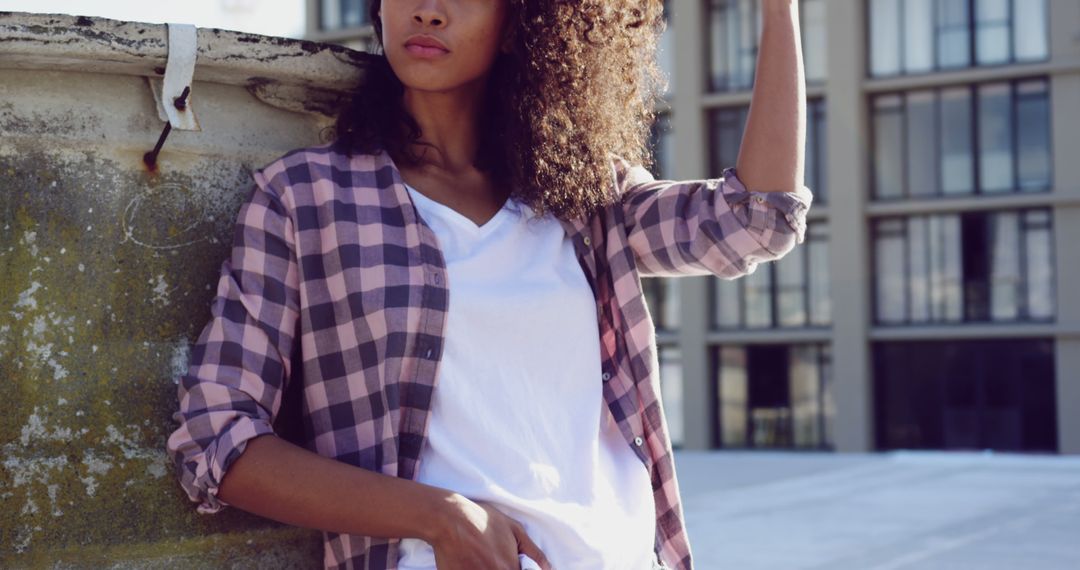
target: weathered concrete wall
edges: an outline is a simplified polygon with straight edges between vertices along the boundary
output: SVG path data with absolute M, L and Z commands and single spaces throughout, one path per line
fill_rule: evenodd
M 175 379 L 186 369 L 191 345 L 207 321 L 220 264 L 227 255 L 236 212 L 251 188 L 250 172 L 292 148 L 318 143 L 330 117 L 308 111 L 320 109 L 358 76 L 349 52 L 340 47 L 202 29 L 191 102 L 203 130 L 171 132 L 152 172 L 141 161 L 163 129 L 147 79 L 166 65 L 166 26 L 72 17 L 0 13 L 0 407 L 0 567 L 100 568 L 105 567 L 320 567 L 322 550 L 319 532 L 285 526 L 231 508 L 216 515 L 198 515 L 176 482 L 164 448 L 177 404 Z

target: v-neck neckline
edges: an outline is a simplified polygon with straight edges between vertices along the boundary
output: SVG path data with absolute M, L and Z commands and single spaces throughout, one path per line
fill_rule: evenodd
M 481 225 L 477 225 L 473 220 L 447 205 L 437 201 L 429 197 L 407 183 L 404 183 L 406 190 L 414 200 L 418 199 L 427 205 L 443 212 L 453 219 L 457 220 L 458 224 L 467 227 L 470 232 L 477 233 L 487 233 L 493 228 L 506 216 L 510 214 L 509 201 L 509 197 L 496 213 Z

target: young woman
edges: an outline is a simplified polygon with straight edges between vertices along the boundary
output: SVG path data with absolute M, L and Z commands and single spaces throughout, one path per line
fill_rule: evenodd
M 375 570 L 692 569 L 692 560 L 660 393 L 653 323 L 642 297 L 640 276 L 714 275 L 734 280 L 802 243 L 812 194 L 801 184 L 805 103 L 796 0 L 761 0 L 764 26 L 751 112 L 737 165 L 713 180 L 656 181 L 649 175 L 646 142 L 662 80 L 653 55 L 663 23 L 661 0 L 386 0 L 369 6 L 380 46 L 354 99 L 340 116 L 334 142 L 292 151 L 253 173 L 255 186 L 238 214 L 231 256 L 224 261 L 209 323 L 201 333 L 179 386 L 178 427 L 167 441 L 181 486 L 204 514 L 232 506 L 279 521 L 324 531 L 325 567 Z M 282 436 L 278 420 L 294 408 L 300 427 L 295 443 Z

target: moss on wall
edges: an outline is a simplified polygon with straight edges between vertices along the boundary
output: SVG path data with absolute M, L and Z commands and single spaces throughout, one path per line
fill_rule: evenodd
M 98 152 L 15 144 L 0 146 L 0 394 L 4 412 L 0 418 L 0 566 L 100 567 L 125 561 L 141 566 L 169 565 L 232 566 L 241 557 L 254 567 L 297 566 L 300 560 L 318 565 L 321 555 L 320 533 L 288 527 L 231 508 L 215 515 L 199 515 L 177 484 L 165 450 L 166 437 L 175 427 L 170 415 L 177 409 L 176 380 L 186 368 L 192 344 L 207 321 L 221 263 L 228 253 L 236 213 L 251 187 L 251 166 L 220 158 L 172 155 L 173 165 L 163 175 L 145 172 L 135 151 Z

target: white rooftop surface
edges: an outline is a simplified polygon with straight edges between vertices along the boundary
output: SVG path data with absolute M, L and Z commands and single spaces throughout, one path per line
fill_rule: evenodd
M 700 570 L 810 569 L 831 570 L 957 569 L 1002 570 L 1080 570 L 1080 457 L 968 452 L 927 452 L 905 451 L 875 454 L 750 451 L 678 451 L 674 454 L 695 565 Z

